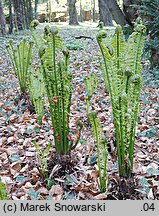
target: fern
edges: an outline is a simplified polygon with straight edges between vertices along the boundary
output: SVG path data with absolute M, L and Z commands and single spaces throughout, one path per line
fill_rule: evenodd
M 23 94 L 27 91 L 28 81 L 28 76 L 30 69 L 32 54 L 32 52 L 33 42 L 27 42 L 25 38 L 18 43 L 19 44 L 14 44 L 12 40 L 9 41 L 6 47 L 7 50 L 12 63 L 16 72 L 17 77 L 19 81 L 21 92 Z
M 32 70 L 29 77 L 29 84 L 30 96 L 32 103 L 35 108 L 35 112 L 37 113 L 37 116 L 39 124 L 43 123 L 42 122 L 42 118 L 44 109 L 44 103 L 45 89 L 43 77 L 42 73 L 40 68 L 37 68 L 36 72 L 34 74 Z
M 87 114 L 89 121 L 90 122 L 91 122 L 90 119 L 90 114 L 92 110 L 91 109 L 91 101 L 93 94 L 94 93 L 96 88 L 97 88 L 97 80 L 94 74 L 90 74 L 89 77 L 85 78 L 84 81 L 86 89 L 86 108 Z
M 100 190 L 103 192 L 105 192 L 107 187 L 107 169 L 106 171 L 107 163 L 107 141 L 105 136 L 103 136 L 102 127 L 97 117 L 96 112 L 92 111 L 91 100 L 94 92 L 97 87 L 97 82 L 96 78 L 94 74 L 90 74 L 89 77 L 85 78 L 84 83 L 85 81 L 86 91 L 86 105 L 87 115 L 90 123 L 92 127 L 92 132 L 95 138 L 95 141 L 97 153 L 97 161 L 99 172 L 99 176 Z
M 45 40 L 40 33 L 37 28 L 37 27 L 39 24 L 38 20 L 33 20 L 30 25 L 30 30 L 31 36 L 36 45 L 35 48 L 35 52 L 34 50 L 35 54 L 37 50 L 43 45 L 44 45 L 45 41 Z
M 51 146 L 51 144 L 50 142 L 45 150 L 40 150 L 39 146 L 36 141 L 34 141 L 34 145 L 36 149 L 37 156 L 40 166 L 40 171 L 44 179 L 47 179 L 48 177 L 48 157 Z
M 43 72 L 43 75 L 48 97 L 50 108 L 52 123 L 54 130 L 55 146 L 57 153 L 62 154 L 68 154 L 70 150 L 70 144 L 68 139 L 69 131 L 69 125 L 70 109 L 72 90 L 72 76 L 68 68 L 69 64 L 69 51 L 65 50 L 61 39 L 58 35 L 58 30 L 54 27 L 51 29 L 47 27 L 44 34 L 46 42 L 45 46 L 41 47 L 39 51 L 39 56 L 41 60 L 41 64 Z M 62 52 L 63 54 L 63 61 L 61 57 Z
M 91 112 L 89 116 L 90 117 L 90 121 L 92 126 L 92 131 L 95 138 L 95 142 L 97 151 L 97 161 L 99 172 L 99 180 L 101 192 L 105 192 L 107 187 L 107 172 L 106 168 L 107 162 L 107 143 L 106 137 L 102 135 L 102 127 L 98 119 L 97 120 L 96 112 Z
M 142 80 L 142 76 L 141 71 L 142 70 L 141 61 L 145 39 L 145 35 L 146 29 L 144 25 L 143 26 L 142 21 L 139 17 L 136 22 L 134 27 L 134 31 L 126 41 L 121 27 L 117 26 L 113 37 L 110 36 L 103 30 L 100 31 L 97 36 L 97 40 L 101 50 L 104 59 L 103 74 L 105 85 L 107 86 L 110 93 L 113 112 L 117 150 L 118 158 L 119 172 L 122 176 L 131 174 L 133 167 L 133 157 L 136 125 L 139 108 L 139 98 Z

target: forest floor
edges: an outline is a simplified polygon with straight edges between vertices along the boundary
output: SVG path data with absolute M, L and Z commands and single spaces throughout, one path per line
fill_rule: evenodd
M 6 39 L 0 38 L 0 137 L 0 172 L 1 180 L 6 183 L 8 194 L 8 198 L 15 200 L 24 200 L 37 199 L 39 200 L 52 199 L 58 200 L 63 199 L 77 199 L 75 200 L 87 199 L 159 199 L 159 138 L 158 134 L 159 126 L 158 102 L 159 96 L 159 71 L 155 70 L 151 71 L 145 66 L 143 72 L 144 81 L 140 100 L 141 108 L 136 136 L 134 158 L 134 166 L 133 175 L 130 179 L 123 178 L 119 179 L 118 172 L 116 150 L 113 127 L 112 114 L 109 95 L 104 86 L 100 65 L 101 57 L 96 40 L 97 28 L 93 27 L 91 28 L 79 27 L 75 28 L 61 27 L 59 33 L 68 46 L 77 47 L 77 50 L 71 50 L 71 68 L 73 75 L 73 90 L 71 112 L 71 121 L 70 125 L 72 137 L 76 130 L 76 121 L 79 120 L 83 123 L 83 127 L 80 139 L 76 149 L 72 152 L 71 156 L 72 170 L 66 169 L 64 173 L 56 163 L 53 180 L 49 180 L 43 179 L 38 168 L 38 162 L 33 140 L 36 140 L 41 149 L 45 149 L 49 142 L 53 142 L 53 132 L 51 126 L 51 120 L 47 114 L 44 115 L 42 125 L 37 124 L 37 117 L 35 113 L 30 112 L 27 102 L 23 99 L 19 100 L 20 90 L 17 78 L 5 50 Z M 86 112 L 85 95 L 85 86 L 83 81 L 90 73 L 94 73 L 98 80 L 98 86 L 92 100 L 93 109 L 95 109 L 102 124 L 104 132 L 108 139 L 108 147 L 109 153 L 108 157 L 107 170 L 109 178 L 108 188 L 106 193 L 101 193 L 99 187 L 99 180 L 96 154 L 94 140 L 88 120 Z M 86 36 L 91 38 L 75 39 L 75 36 Z M 55 153 L 55 149 L 53 145 L 50 152 Z M 143 61 L 145 65 L 147 61 Z

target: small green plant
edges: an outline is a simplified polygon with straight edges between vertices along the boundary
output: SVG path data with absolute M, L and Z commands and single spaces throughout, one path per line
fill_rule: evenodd
M 7 192 L 5 184 L 1 182 L 1 177 L 0 179 L 0 200 L 7 200 L 8 199 Z
M 92 111 L 91 100 L 94 92 L 97 87 L 97 80 L 94 74 L 91 74 L 89 77 L 84 80 L 86 88 L 86 105 L 87 115 L 90 123 L 92 127 L 92 132 L 95 138 L 95 143 L 97 151 L 97 161 L 99 172 L 99 178 L 100 190 L 103 192 L 105 192 L 107 188 L 107 169 L 106 171 L 107 165 L 107 154 L 108 156 L 107 149 L 107 141 L 105 136 L 103 136 L 102 127 L 99 120 L 98 119 L 95 111 Z
M 105 84 L 108 88 L 111 98 L 111 103 L 113 111 L 114 124 L 115 130 L 115 135 L 117 147 L 118 163 L 120 176 L 130 176 L 132 172 L 133 168 L 133 160 L 134 146 L 136 126 L 139 108 L 139 99 L 142 81 L 142 76 L 141 72 L 142 70 L 141 61 L 145 39 L 145 35 L 146 29 L 142 23 L 142 19 L 138 18 L 135 24 L 134 31 L 129 37 L 126 42 L 121 27 L 117 26 L 113 37 L 109 37 L 106 31 L 102 30 L 98 32 L 97 39 L 98 43 L 100 47 L 103 57 L 104 62 L 103 71 L 103 75 Z
M 44 108 L 44 104 L 45 88 L 43 78 L 43 76 L 40 68 L 37 68 L 36 72 L 34 74 L 32 70 L 29 77 L 29 84 L 30 98 L 33 106 L 34 106 L 36 114 L 37 114 L 38 122 L 40 124 L 42 124 L 42 120 Z
M 39 51 L 39 56 L 41 61 L 41 65 L 46 89 L 49 102 L 52 122 L 54 133 L 55 147 L 58 154 L 63 155 L 70 153 L 71 147 L 70 142 L 68 138 L 69 132 L 69 126 L 70 110 L 72 90 L 72 75 L 69 70 L 69 51 L 64 49 L 61 38 L 58 35 L 58 30 L 54 26 L 51 30 L 48 25 L 44 30 L 44 35 L 46 42 L 45 46 L 42 46 Z M 63 60 L 61 59 L 63 54 Z
M 34 141 L 34 145 L 36 149 L 37 156 L 40 167 L 40 171 L 44 179 L 47 179 L 48 177 L 48 160 L 49 152 L 51 147 L 51 143 L 49 143 L 47 147 L 45 148 L 47 149 L 41 150 L 40 150 L 39 146 L 36 141 Z
M 17 77 L 19 81 L 21 92 L 22 94 L 26 93 L 27 88 L 28 84 L 28 76 L 30 69 L 31 64 L 32 52 L 33 42 L 29 41 L 28 43 L 26 39 L 22 39 L 18 44 L 14 44 L 12 40 L 9 41 L 6 47 L 8 53 L 13 65 L 16 72 Z
M 94 74 L 90 74 L 89 77 L 85 78 L 84 81 L 86 88 L 86 109 L 88 118 L 89 120 L 89 116 L 91 112 L 91 101 L 93 94 L 94 93 L 96 88 L 97 88 L 97 79 L 95 75 Z
M 70 41 L 66 43 L 66 48 L 69 50 L 83 50 L 83 44 L 80 42 L 76 40 L 72 40 L 74 41 Z
M 95 138 L 95 142 L 97 151 L 97 161 L 99 172 L 99 178 L 100 188 L 101 192 L 105 192 L 107 188 L 107 155 L 108 157 L 107 149 L 107 142 L 106 137 L 102 135 L 102 127 L 99 120 L 98 119 L 95 111 L 92 111 L 89 116 L 91 123 L 92 127 L 92 131 Z

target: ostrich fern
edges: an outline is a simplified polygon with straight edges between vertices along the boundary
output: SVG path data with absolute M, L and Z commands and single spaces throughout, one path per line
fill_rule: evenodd
M 22 94 L 26 93 L 27 88 L 28 84 L 28 76 L 30 69 L 32 54 L 32 52 L 33 42 L 27 42 L 27 40 L 26 39 L 22 39 L 18 44 L 14 44 L 12 40 L 9 41 L 6 47 L 8 53 L 14 67 L 19 83 L 21 91 Z
M 101 192 L 105 192 L 107 188 L 107 159 L 108 155 L 107 148 L 107 140 L 105 136 L 103 136 L 102 126 L 99 120 L 95 111 L 92 111 L 91 100 L 94 92 L 97 87 L 97 82 L 96 78 L 94 74 L 90 74 L 89 77 L 85 78 L 84 83 L 85 81 L 86 91 L 86 105 L 87 115 L 92 128 L 92 134 L 93 134 L 95 138 L 95 142 L 97 154 L 97 161 L 99 173 L 99 183 Z
M 42 73 L 40 68 L 37 68 L 34 74 L 32 69 L 29 78 L 29 84 L 30 98 L 33 106 L 34 106 L 36 114 L 37 114 L 38 123 L 41 124 L 42 124 L 42 120 L 44 109 L 44 102 L 45 92 L 45 87 Z
M 132 172 L 133 168 L 133 156 L 134 150 L 135 132 L 137 119 L 139 108 L 139 101 L 140 91 L 142 82 L 142 78 L 141 69 L 142 71 L 141 61 L 145 39 L 145 35 L 146 29 L 142 23 L 142 19 L 138 18 L 134 26 L 134 31 L 129 37 L 126 42 L 123 34 L 122 29 L 119 25 L 115 28 L 115 33 L 113 37 L 108 36 L 106 31 L 100 30 L 97 36 L 97 40 L 102 53 L 104 62 L 103 71 L 103 75 L 105 83 L 109 91 L 111 98 L 111 106 L 112 104 L 114 122 L 116 143 L 117 145 L 118 164 L 119 168 L 119 174 L 122 176 L 130 176 Z
M 72 90 L 72 76 L 69 70 L 69 51 L 65 50 L 61 39 L 58 35 L 58 29 L 53 27 L 51 30 L 47 25 L 44 35 L 46 41 L 45 45 L 40 48 L 39 52 L 45 85 L 49 102 L 52 122 L 53 127 L 54 131 L 55 147 L 58 154 L 68 154 L 71 149 L 71 145 L 68 139 L 69 131 L 69 124 L 70 110 Z M 61 56 L 61 55 L 63 55 L 63 60 Z

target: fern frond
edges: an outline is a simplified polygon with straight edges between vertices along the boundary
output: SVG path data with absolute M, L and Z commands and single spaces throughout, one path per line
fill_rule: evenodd
M 72 90 L 72 76 L 69 70 L 69 51 L 65 50 L 61 39 L 58 35 L 58 31 L 57 28 L 53 28 L 47 27 L 45 30 L 45 39 L 47 42 L 44 46 L 40 48 L 39 52 L 39 56 L 41 60 L 42 70 L 48 97 L 50 107 L 52 122 L 54 130 L 55 146 L 58 153 L 62 154 L 66 154 L 70 151 L 69 140 L 68 142 L 69 126 L 70 109 Z M 61 58 L 61 53 L 63 53 L 63 61 Z
M 44 99 L 46 92 L 43 77 L 42 72 L 40 68 L 37 68 L 36 72 L 34 74 L 32 69 L 29 78 L 29 83 L 30 97 L 33 105 L 35 109 L 35 111 L 38 117 L 38 121 L 41 125 L 42 121 L 42 119 L 44 108 Z
M 133 165 L 133 154 L 136 124 L 138 112 L 139 102 L 138 103 L 142 80 L 141 69 L 142 71 L 141 61 L 145 39 L 145 35 L 146 29 L 142 23 L 142 19 L 138 18 L 134 26 L 134 31 L 127 41 L 125 39 L 121 27 L 117 25 L 114 36 L 109 35 L 103 30 L 98 33 L 97 38 L 103 57 L 104 61 L 104 66 L 103 75 L 106 86 L 108 86 L 111 98 L 111 103 L 112 105 L 116 139 L 117 147 L 119 170 L 120 175 L 128 175 L 131 173 Z M 104 38 L 108 37 L 108 39 Z

